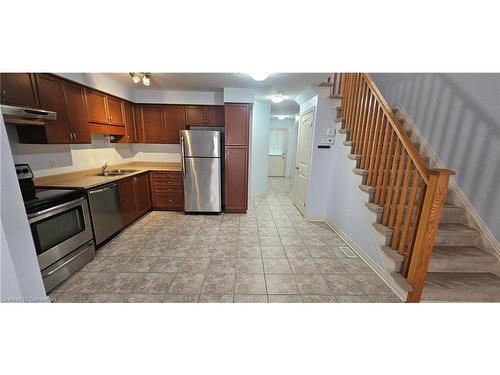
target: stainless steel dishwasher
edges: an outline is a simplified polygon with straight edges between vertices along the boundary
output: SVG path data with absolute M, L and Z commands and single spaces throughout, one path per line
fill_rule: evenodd
M 123 222 L 122 218 L 118 187 L 118 183 L 114 183 L 87 190 L 88 194 L 92 223 L 97 246 L 123 228 Z

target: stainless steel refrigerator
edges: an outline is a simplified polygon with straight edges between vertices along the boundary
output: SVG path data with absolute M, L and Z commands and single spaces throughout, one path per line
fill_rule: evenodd
M 221 143 L 222 139 L 220 131 L 202 130 L 181 130 L 181 156 L 184 185 L 185 212 L 190 213 L 204 212 L 215 213 L 220 213 L 222 210 L 222 204 L 221 191 L 222 187 L 221 178 L 222 173 L 221 154 Z

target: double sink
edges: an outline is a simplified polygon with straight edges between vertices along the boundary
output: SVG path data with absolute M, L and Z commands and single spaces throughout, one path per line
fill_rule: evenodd
M 133 173 L 139 171 L 135 169 L 115 169 L 117 170 L 106 171 L 95 174 L 97 176 L 111 177 L 112 176 L 119 176 L 128 174 Z

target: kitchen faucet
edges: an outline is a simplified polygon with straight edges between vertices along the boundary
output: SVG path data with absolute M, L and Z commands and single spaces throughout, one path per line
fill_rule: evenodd
M 108 165 L 106 162 L 101 168 L 101 173 L 105 173 L 105 171 L 108 167 Z

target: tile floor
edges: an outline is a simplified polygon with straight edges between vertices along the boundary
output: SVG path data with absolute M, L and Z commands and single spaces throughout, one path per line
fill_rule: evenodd
M 49 294 L 53 302 L 399 302 L 398 298 L 360 258 L 347 258 L 338 246 L 347 246 L 324 222 L 307 222 L 292 204 L 293 186 L 287 178 L 270 178 L 268 195 L 252 200 L 247 214 L 199 215 L 185 215 L 181 213 L 154 211 L 145 216 L 97 252 L 96 258 Z

